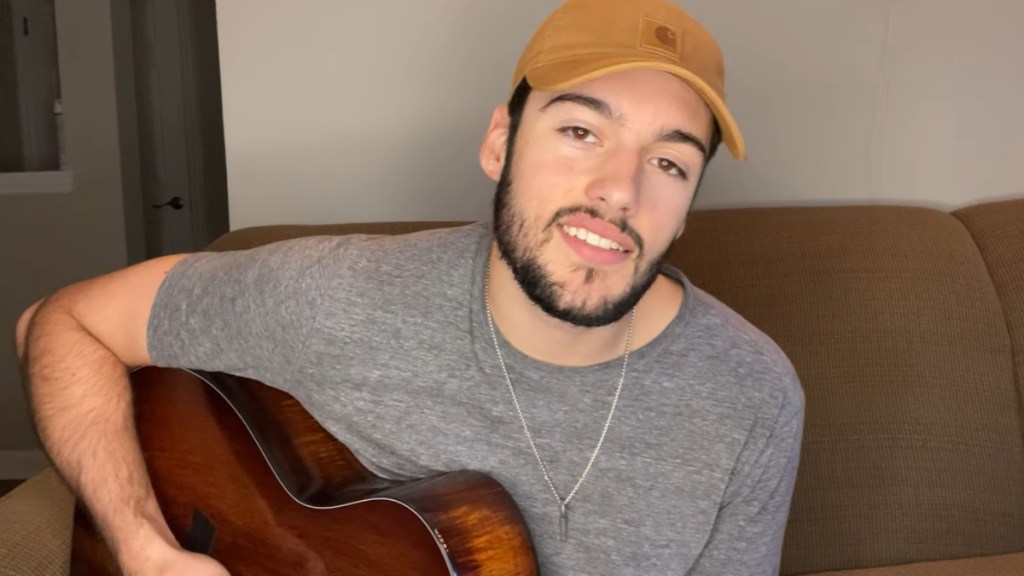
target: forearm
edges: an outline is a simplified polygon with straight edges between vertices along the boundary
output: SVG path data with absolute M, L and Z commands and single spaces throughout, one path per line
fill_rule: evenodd
M 122 566 L 145 557 L 156 547 L 175 543 L 157 504 L 145 467 L 134 426 L 131 391 L 126 368 L 121 360 L 80 325 L 57 297 L 39 308 L 27 329 L 21 353 L 31 404 L 41 442 L 57 468 L 76 494 L 86 504 Z

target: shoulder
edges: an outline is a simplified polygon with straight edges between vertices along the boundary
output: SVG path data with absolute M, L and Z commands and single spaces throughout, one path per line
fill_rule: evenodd
M 393 262 L 405 265 L 410 260 L 428 265 L 444 264 L 446 260 L 462 261 L 474 254 L 480 243 L 489 238 L 490 230 L 486 223 L 475 223 L 462 226 L 447 228 L 439 228 L 398 235 L 377 235 L 355 234 L 345 236 L 343 242 L 349 246 L 347 257 L 355 263 L 371 261 L 380 266 L 387 266 Z
M 374 268 L 388 267 L 395 263 L 406 264 L 410 261 L 437 260 L 438 256 L 454 257 L 474 248 L 490 229 L 484 224 L 474 224 L 451 228 L 440 228 L 405 234 L 370 234 L 360 233 L 305 236 L 275 241 L 254 247 L 236 250 L 196 252 L 185 257 L 178 266 L 181 271 L 197 267 L 221 267 L 239 270 L 252 268 L 291 269 L 306 269 L 319 268 L 326 272 L 336 268 L 358 267 L 364 264 L 372 264 Z
M 738 313 L 704 290 L 689 283 L 688 289 L 689 295 L 694 301 L 694 311 L 701 330 L 705 335 L 711 337 L 723 348 L 727 347 L 731 352 L 729 356 L 738 361 L 746 361 L 765 369 L 788 375 L 794 375 L 795 371 L 789 359 L 777 343 L 769 336 Z
M 691 299 L 686 333 L 687 345 L 695 347 L 708 366 L 706 376 L 714 381 L 719 392 L 730 395 L 763 417 L 769 416 L 781 422 L 802 416 L 804 408 L 804 395 L 797 372 L 784 350 L 767 334 L 738 313 L 710 294 L 686 280 L 687 297 Z
M 339 289 L 361 286 L 376 290 L 389 289 L 405 290 L 426 288 L 438 284 L 448 284 L 456 276 L 470 274 L 482 247 L 489 243 L 491 229 L 484 222 L 452 228 L 442 228 L 397 235 L 352 235 L 344 241 L 344 249 L 339 250 L 329 261 L 329 276 Z
M 410 322 L 408 315 L 426 310 L 438 312 L 464 308 L 474 282 L 475 274 L 490 242 L 490 227 L 485 222 L 452 228 L 435 229 L 399 235 L 354 235 L 323 264 L 323 284 L 325 295 L 325 314 L 346 318 L 354 315 L 380 322 Z

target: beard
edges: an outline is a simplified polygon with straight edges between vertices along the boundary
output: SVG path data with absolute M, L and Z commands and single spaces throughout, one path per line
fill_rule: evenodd
M 532 234 L 526 219 L 513 203 L 512 184 L 510 173 L 511 154 L 508 154 L 495 194 L 493 215 L 495 239 L 501 259 L 506 262 L 523 292 L 548 315 L 580 327 L 597 327 L 609 325 L 623 318 L 637 303 L 655 281 L 661 268 L 667 249 L 645 264 L 638 256 L 632 280 L 623 293 L 615 297 L 608 296 L 593 304 L 574 303 L 565 285 L 556 281 L 541 262 L 541 251 L 554 237 L 552 230 L 561 219 L 571 214 L 582 213 L 597 218 L 603 218 L 595 209 L 587 206 L 570 206 L 558 210 L 539 234 Z M 633 240 L 639 256 L 644 254 L 643 242 L 639 235 L 624 221 L 613 223 Z M 579 270 L 584 274 L 583 285 L 594 285 L 601 271 L 580 265 Z

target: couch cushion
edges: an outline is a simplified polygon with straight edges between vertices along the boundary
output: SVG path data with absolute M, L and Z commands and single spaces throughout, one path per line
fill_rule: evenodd
M 988 268 L 1003 307 L 1008 331 L 1014 352 L 1015 371 L 1021 409 L 1024 414 L 1024 199 L 989 203 L 958 210 L 954 214 L 970 232 Z
M 1009 553 L 1024 550 L 1024 449 L 1009 341 L 998 297 L 976 246 L 962 225 L 949 214 L 927 209 L 886 207 L 820 207 L 707 211 L 692 214 L 686 232 L 669 256 L 700 286 L 715 295 L 774 338 L 789 355 L 800 375 L 807 399 L 803 451 L 783 555 L 783 575 Z
M 63 576 L 69 573 L 74 497 L 54 469 L 48 468 L 0 499 L 0 576 Z
M 1024 552 L 1013 554 L 985 557 L 910 564 L 897 566 L 850 570 L 824 572 L 806 576 L 1017 576 L 1024 575 Z

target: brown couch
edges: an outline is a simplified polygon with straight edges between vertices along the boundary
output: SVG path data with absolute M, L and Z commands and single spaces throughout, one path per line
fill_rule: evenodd
M 687 231 L 668 257 L 698 285 L 711 292 L 773 337 L 789 355 L 800 375 L 806 395 L 807 413 L 802 457 L 784 550 L 782 575 L 877 576 L 1024 576 L 1024 203 L 1024 199 L 973 206 L 950 214 L 930 209 L 902 207 L 765 208 L 701 211 L 691 215 Z M 362 231 L 396 233 L 441 223 L 261 227 L 235 231 L 216 241 L 210 249 L 237 249 L 300 235 Z M 0 541 L 0 575 L 8 565 L 14 545 Z M 21 489 L 0 503 L 0 520 L 15 500 L 32 497 Z M 0 540 L 18 538 L 0 525 Z M 53 491 L 52 479 L 41 477 L 41 488 Z M 61 573 L 56 572 L 8 572 L 14 574 Z

